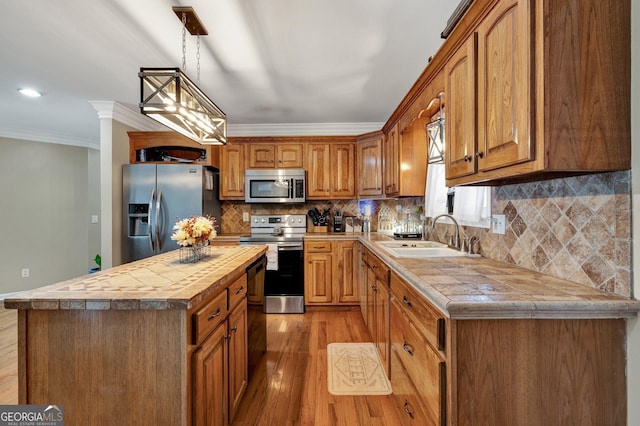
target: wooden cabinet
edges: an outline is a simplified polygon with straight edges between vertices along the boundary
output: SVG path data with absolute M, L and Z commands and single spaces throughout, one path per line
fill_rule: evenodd
M 248 148 L 248 168 L 303 168 L 304 162 L 304 149 L 302 143 L 279 143 L 275 144 L 261 143 L 251 143 Z
M 367 269 L 366 276 L 367 296 L 365 322 L 376 346 L 381 360 L 387 376 L 390 376 L 390 302 L 389 279 L 389 268 L 372 253 L 365 249 L 364 260 Z
M 414 289 L 396 274 L 391 273 L 391 285 L 392 297 L 391 306 L 391 357 L 397 357 L 397 360 L 392 360 L 391 376 L 394 393 L 403 409 L 416 424 L 446 425 L 446 367 L 444 355 L 444 346 L 438 347 L 439 341 L 437 337 L 439 324 L 444 325 L 444 316 L 434 308 L 422 297 L 417 296 Z M 432 321 L 435 318 L 443 322 Z M 408 380 L 410 384 L 402 383 Z
M 193 424 L 224 426 L 228 424 L 227 396 L 228 392 L 228 370 L 227 366 L 229 358 L 228 353 L 226 321 L 216 327 L 214 332 L 204 340 L 199 348 L 193 353 L 192 370 L 192 384 Z
M 398 152 L 399 142 L 398 123 L 396 123 L 388 132 L 385 136 L 384 141 L 384 155 L 383 159 L 385 192 L 386 196 L 396 196 L 399 192 L 399 157 Z
M 246 275 L 241 275 L 226 289 L 193 313 L 194 341 L 195 348 L 192 353 L 191 369 L 193 424 L 220 425 L 225 426 L 232 421 L 247 386 L 248 376 L 247 297 L 246 299 L 247 284 Z
M 242 301 L 230 312 L 228 323 L 229 330 L 228 334 L 229 356 L 229 420 L 233 419 L 248 384 L 248 349 L 247 306 L 246 299 L 242 297 Z
M 355 178 L 355 143 L 311 143 L 306 146 L 307 156 L 305 167 L 307 171 L 307 199 L 352 199 L 356 197 Z
M 428 144 L 425 126 L 429 121 L 429 117 L 417 117 L 400 132 L 397 124 L 388 132 L 384 140 L 384 172 L 385 194 L 392 197 L 405 196 L 424 196 L 427 166 L 427 150 Z
M 182 160 L 191 161 L 194 163 L 220 168 L 220 152 L 221 146 L 207 145 L 202 145 L 178 133 L 171 131 L 151 131 L 147 132 L 128 132 L 129 140 L 129 164 L 156 162 L 177 162 Z
M 358 150 L 357 154 L 358 172 L 358 196 L 364 197 L 373 196 L 380 196 L 384 195 L 383 182 L 383 157 L 382 153 L 384 136 L 381 132 L 374 132 L 358 137 Z
M 451 179 L 470 175 L 476 172 L 476 163 L 475 159 L 476 147 L 476 122 L 475 118 L 476 92 L 476 37 L 474 33 L 445 65 L 445 77 L 446 109 L 445 130 L 447 148 L 445 156 L 446 160 L 446 178 Z
M 357 256 L 356 241 L 305 241 L 305 305 L 356 305 L 360 302 L 357 274 Z
M 305 242 L 304 246 L 305 268 L 305 304 L 331 304 L 333 301 L 333 255 L 331 251 L 332 247 L 332 242 Z
M 245 146 L 241 144 L 229 143 L 223 147 L 221 154 L 220 179 L 220 199 L 227 200 L 244 200 L 245 196 Z
M 611 5 L 593 0 L 562 0 L 551 2 L 536 0 L 499 0 L 480 15 L 476 26 L 458 29 L 467 38 L 446 62 L 446 140 L 447 186 L 485 182 L 495 184 L 566 176 L 584 173 L 630 169 L 630 52 L 628 48 L 630 37 L 629 1 L 621 1 Z M 616 76 L 614 85 L 610 76 Z

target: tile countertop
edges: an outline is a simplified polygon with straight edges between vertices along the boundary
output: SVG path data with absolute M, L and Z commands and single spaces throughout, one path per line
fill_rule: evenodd
M 307 234 L 304 240 L 334 240 L 357 239 L 384 261 L 389 267 L 408 282 L 446 315 L 453 319 L 557 318 L 625 318 L 637 316 L 640 306 L 640 301 L 616 296 L 593 288 L 505 263 L 480 257 L 433 258 L 414 259 L 393 257 L 376 245 L 376 241 L 392 240 L 389 236 L 377 234 L 329 234 L 325 235 Z
M 212 246 L 208 255 L 197 263 L 185 264 L 179 262 L 179 250 L 173 251 L 116 267 L 103 271 L 21 293 L 4 300 L 4 308 L 23 309 L 100 309 L 133 310 L 189 309 L 227 284 L 234 278 L 238 270 L 243 270 L 266 252 L 266 246 Z

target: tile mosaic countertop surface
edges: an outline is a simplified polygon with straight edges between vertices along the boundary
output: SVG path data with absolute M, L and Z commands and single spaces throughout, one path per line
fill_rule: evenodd
M 117 309 L 121 310 L 142 309 L 188 309 L 224 286 L 241 271 L 266 252 L 266 246 L 215 246 L 210 248 L 209 255 L 196 263 L 180 263 L 178 250 L 112 268 L 107 270 L 21 293 L 5 300 L 4 304 L 6 308 L 22 309 Z
M 640 308 L 640 301 L 617 296 L 594 288 L 501 262 L 479 257 L 431 258 L 411 259 L 393 257 L 377 246 L 374 242 L 390 238 L 373 234 L 357 236 L 360 241 L 450 318 L 456 319 L 545 318 L 623 318 L 636 316 Z

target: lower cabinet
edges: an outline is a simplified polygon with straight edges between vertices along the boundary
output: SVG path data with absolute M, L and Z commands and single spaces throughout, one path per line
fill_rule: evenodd
M 357 246 L 357 241 L 353 240 L 347 241 L 305 240 L 304 254 L 305 262 L 305 305 L 358 305 L 360 300 L 358 284 L 358 276 L 357 261 L 358 257 Z
M 196 346 L 191 355 L 191 363 L 192 425 L 216 425 L 226 426 L 232 421 L 247 386 L 248 376 L 247 303 L 246 292 L 247 284 L 246 275 L 242 275 L 221 293 L 205 304 L 192 315 L 192 321 L 194 341 Z
M 406 314 L 402 305 L 397 298 L 392 297 L 391 308 L 391 356 L 396 358 L 392 363 L 391 379 L 394 392 L 408 417 L 418 424 L 444 425 L 446 421 L 446 364 L 438 352 L 427 343 L 427 339 L 418 330 Z
M 366 313 L 364 317 L 367 327 L 375 343 L 386 373 L 389 378 L 390 374 L 390 309 L 389 272 L 388 267 L 367 249 L 364 249 L 363 260 L 366 270 L 363 276 L 366 280 Z

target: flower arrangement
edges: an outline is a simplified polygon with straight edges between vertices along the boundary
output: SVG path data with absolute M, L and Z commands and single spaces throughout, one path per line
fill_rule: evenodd
M 206 245 L 216 237 L 217 233 L 215 229 L 216 225 L 216 221 L 215 217 L 192 216 L 188 218 L 177 221 L 173 228 L 174 232 L 170 238 L 178 243 L 177 244 L 183 247 L 200 246 Z

